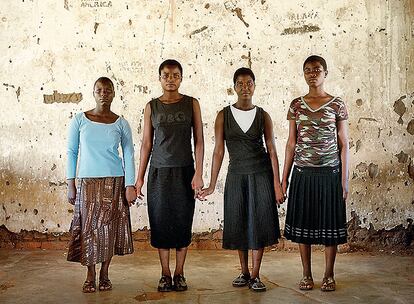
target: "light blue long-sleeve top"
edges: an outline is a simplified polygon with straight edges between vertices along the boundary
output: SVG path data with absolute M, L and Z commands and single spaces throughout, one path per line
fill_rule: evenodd
M 134 152 L 131 129 L 126 119 L 120 117 L 113 123 L 108 124 L 90 121 L 83 112 L 75 115 L 70 124 L 68 137 L 67 160 L 67 179 L 77 178 L 110 177 L 125 176 L 125 186 L 134 185 L 135 177 Z M 123 155 L 122 160 L 119 154 L 119 145 L 121 145 Z

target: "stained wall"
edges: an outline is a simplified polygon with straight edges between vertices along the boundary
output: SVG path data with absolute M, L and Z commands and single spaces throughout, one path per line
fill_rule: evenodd
M 144 105 L 152 98 L 159 96 L 158 65 L 166 58 L 177 58 L 184 66 L 184 76 L 181 91 L 198 99 L 202 109 L 206 149 L 204 180 L 208 183 L 214 139 L 214 119 L 219 110 L 237 100 L 232 85 L 233 72 L 241 66 L 251 67 L 257 76 L 254 102 L 269 112 L 273 120 L 279 159 L 283 162 L 288 130 L 286 114 L 291 99 L 308 92 L 301 70 L 304 59 L 311 54 L 321 55 L 327 59 L 329 73 L 326 84 L 327 92 L 345 99 L 350 115 L 350 192 L 348 204 L 348 219 L 358 216 L 361 228 L 390 229 L 399 225 L 407 226 L 414 217 L 414 71 L 414 2 L 409 0 L 282 1 L 191 1 L 163 0 L 159 1 L 23 0 L 0 2 L 0 137 L 0 223 L 15 233 L 22 229 L 53 233 L 68 231 L 74 208 L 66 202 L 65 164 L 67 124 L 75 113 L 93 108 L 92 84 L 100 76 L 110 76 L 115 82 L 117 95 L 113 105 L 115 112 L 125 117 L 132 125 L 137 161 L 142 134 Z M 206 202 L 197 202 L 194 223 L 194 232 L 203 232 L 221 228 L 223 219 L 223 195 L 227 157 L 219 177 L 216 193 Z M 132 208 L 133 230 L 148 226 L 145 200 Z M 286 205 L 279 210 L 282 227 Z

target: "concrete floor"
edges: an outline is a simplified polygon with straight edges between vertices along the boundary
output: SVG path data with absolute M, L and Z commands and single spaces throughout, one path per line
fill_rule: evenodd
M 254 293 L 247 288 L 232 288 L 231 281 L 239 272 L 237 253 L 232 251 L 189 251 L 185 275 L 189 286 L 188 292 L 157 293 L 156 289 L 160 272 L 156 251 L 143 251 L 127 256 L 114 258 L 110 271 L 110 277 L 113 283 L 113 290 L 109 292 L 97 292 L 93 294 L 82 294 L 81 289 L 86 270 L 78 264 L 66 262 L 66 253 L 62 251 L 18 251 L 0 250 L 0 303 L 136 303 L 140 302 L 159 303 L 304 303 L 387 303 L 414 303 L 414 257 L 408 257 L 361 254 L 340 254 L 337 259 L 336 271 L 337 291 L 323 294 L 319 289 L 323 271 L 323 252 L 313 252 L 313 268 L 316 287 L 313 291 L 303 292 L 298 290 L 297 283 L 301 276 L 301 270 L 299 254 L 295 252 L 265 252 L 261 276 L 268 289 L 266 293 Z

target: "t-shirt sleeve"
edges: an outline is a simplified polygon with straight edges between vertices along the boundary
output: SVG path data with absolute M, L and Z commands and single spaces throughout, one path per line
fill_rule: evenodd
M 67 179 L 72 179 L 76 177 L 76 173 L 78 157 L 79 145 L 79 140 L 80 136 L 79 132 L 80 124 L 80 115 L 75 115 L 71 121 L 68 131 L 67 150 L 67 170 L 66 175 Z
M 296 120 L 296 114 L 297 110 L 296 108 L 296 104 L 295 100 L 293 100 L 290 105 L 288 111 L 287 116 L 287 120 Z
M 337 121 L 346 120 L 348 119 L 348 112 L 345 104 L 342 100 L 338 100 L 339 102 L 338 111 L 337 109 L 336 118 Z

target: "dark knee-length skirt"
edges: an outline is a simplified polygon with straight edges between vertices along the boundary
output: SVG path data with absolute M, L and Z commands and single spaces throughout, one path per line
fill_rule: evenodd
M 346 212 L 346 206 L 343 198 L 340 167 L 295 167 L 293 169 L 289 190 L 288 202 L 284 236 L 288 239 L 298 243 L 311 244 L 321 244 L 329 246 L 348 242 L 347 241 Z
M 129 207 L 125 197 L 124 177 L 106 177 L 104 178 L 84 178 L 78 179 L 74 216 L 71 225 L 70 233 L 71 237 L 67 259 L 68 261 L 79 262 L 83 265 L 89 266 L 109 260 L 114 255 L 123 255 L 133 253 L 133 241 L 131 227 Z
M 191 186 L 191 182 L 194 175 L 194 166 L 156 168 L 151 166 L 149 170 L 148 177 L 147 191 L 148 213 L 150 225 L 151 243 L 152 247 L 165 249 L 172 248 L 183 248 L 189 246 L 191 242 L 193 217 L 195 205 L 194 192 Z
M 263 248 L 277 243 L 280 236 L 280 232 L 277 207 L 275 197 L 272 171 L 267 171 L 250 174 L 238 174 L 228 173 L 226 180 L 224 198 L 224 214 L 223 249 L 233 249 L 242 250 Z

